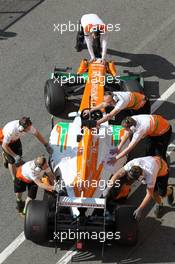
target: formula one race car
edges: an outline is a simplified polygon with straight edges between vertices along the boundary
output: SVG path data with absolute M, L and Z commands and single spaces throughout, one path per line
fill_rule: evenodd
M 122 244 L 131 245 L 136 244 L 138 234 L 137 223 L 133 216 L 135 206 L 127 205 L 120 205 L 119 200 L 128 196 L 130 188 L 126 183 L 118 184 L 113 192 L 112 199 L 107 199 L 103 198 L 103 192 L 107 185 L 111 175 L 126 163 L 127 158 L 125 157 L 116 162 L 114 166 L 109 166 L 106 162 L 110 155 L 110 150 L 115 149 L 119 143 L 124 129 L 118 125 L 114 125 L 107 122 L 96 128 L 96 122 L 104 114 L 100 111 L 95 111 L 91 115 L 84 117 L 83 111 L 99 104 L 103 99 L 104 91 L 108 85 L 106 77 L 111 74 L 106 75 L 106 66 L 98 60 L 88 65 L 88 73 L 79 74 L 79 76 L 84 76 L 83 95 L 78 113 L 76 113 L 73 122 L 66 122 L 60 121 L 55 124 L 50 135 L 50 143 L 53 149 L 53 153 L 50 158 L 50 165 L 57 178 L 56 189 L 54 193 L 45 192 L 43 201 L 32 200 L 28 205 L 25 221 L 25 225 L 24 229 L 26 238 L 34 242 L 40 243 L 55 239 L 58 243 L 59 239 L 58 233 L 71 231 L 76 233 L 87 232 L 90 234 L 103 232 L 104 233 L 119 234 L 117 241 Z M 71 92 L 76 92 L 77 87 L 69 86 L 68 81 L 62 86 L 58 83 L 54 83 L 54 77 L 63 76 L 67 76 L 67 73 L 61 72 L 56 69 L 52 75 L 51 80 L 47 81 L 45 88 L 45 96 L 46 106 L 50 114 L 57 116 L 60 112 L 64 110 L 65 103 L 64 98 Z M 122 83 L 112 84 L 113 88 L 122 89 L 143 89 L 143 80 L 138 76 L 131 76 L 119 77 Z M 102 80 L 101 77 L 105 77 L 105 84 Z M 78 237 L 76 241 L 83 239 Z M 70 78 L 75 75 L 71 74 Z M 92 82 L 95 77 L 96 81 Z
M 44 92 L 45 104 L 47 109 L 50 114 L 54 116 L 58 116 L 65 111 L 66 103 L 67 99 L 68 99 L 72 96 L 79 94 L 83 94 L 85 85 L 89 82 L 89 72 L 90 68 L 86 59 L 81 61 L 80 66 L 77 73 L 73 73 L 67 72 L 70 68 L 59 68 L 55 67 L 54 71 L 51 75 L 49 80 L 47 80 L 45 85 Z M 113 62 L 107 62 L 104 67 L 104 71 L 101 72 L 100 79 L 101 84 L 104 88 L 102 89 L 109 91 L 127 91 L 144 92 L 144 81 L 142 77 L 138 74 L 130 76 L 118 76 Z M 102 100 L 103 94 L 103 90 L 100 95 L 99 101 Z M 95 82 L 96 77 L 92 77 L 93 85 Z

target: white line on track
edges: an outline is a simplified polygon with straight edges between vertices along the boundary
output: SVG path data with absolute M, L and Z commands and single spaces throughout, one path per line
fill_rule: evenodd
M 152 113 L 156 111 L 171 95 L 175 92 L 175 83 L 174 83 L 159 97 L 161 98 L 159 98 L 153 103 L 151 107 L 151 111 Z
M 25 239 L 24 232 L 22 232 L 12 243 L 7 246 L 5 250 L 0 253 L 0 264 L 2 264 L 16 249 L 23 243 Z
M 76 251 L 74 247 L 73 246 L 70 250 L 69 248 L 69 252 L 68 250 L 67 253 L 55 264 L 67 264 L 70 260 L 71 262 L 72 257 L 77 254 L 77 249 Z
M 148 44 L 149 43 L 155 39 L 156 39 L 159 34 L 163 31 L 165 31 L 165 27 L 166 28 L 171 25 L 174 21 L 175 20 L 175 16 L 173 12 L 173 15 L 169 17 L 165 20 L 163 20 L 165 21 L 161 24 L 162 25 L 157 28 L 142 41 L 140 43 L 136 48 L 134 51 L 134 53 L 136 53 L 142 51 L 144 47 L 146 47 Z

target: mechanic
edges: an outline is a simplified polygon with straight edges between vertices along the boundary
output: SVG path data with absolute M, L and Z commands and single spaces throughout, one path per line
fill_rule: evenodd
M 123 120 L 121 124 L 125 129 L 124 135 L 121 140 L 116 150 L 109 152 L 112 154 L 118 153 L 116 157 L 112 157 L 108 162 L 108 164 L 113 164 L 118 160 L 123 157 L 131 151 L 137 144 L 140 140 L 148 136 L 151 142 L 150 146 L 149 155 L 153 156 L 157 155 L 162 157 L 165 161 L 166 159 L 166 153 L 171 136 L 172 132 L 172 128 L 168 121 L 161 116 L 159 115 L 136 115 L 138 116 L 127 117 Z M 128 140 L 126 139 L 131 138 L 132 136 L 132 138 L 129 144 L 124 150 L 120 152 L 121 149 L 124 144 L 124 143 Z
M 142 114 L 149 114 L 150 112 L 150 103 L 147 97 L 143 94 L 139 92 L 111 92 L 107 91 L 104 95 L 104 99 L 102 103 L 97 106 L 93 108 L 89 111 L 89 110 L 84 111 L 84 115 L 86 115 L 93 111 L 103 109 L 109 107 L 113 107 L 113 110 L 108 113 L 104 117 L 97 121 L 97 125 L 99 125 L 102 123 L 110 120 L 115 116 L 125 109 L 129 110 L 130 108 L 132 116 L 133 115 Z
M 17 209 L 19 213 L 21 213 L 25 214 L 26 212 L 27 205 L 29 201 L 36 198 L 38 187 L 39 185 L 39 187 L 52 192 L 54 189 L 54 181 L 55 177 L 50 168 L 44 156 L 40 156 L 35 159 L 36 160 L 29 161 L 20 166 L 21 167 L 15 168 L 15 173 L 14 178 L 15 176 L 14 185 L 14 191 L 16 195 L 16 201 L 17 205 L 16 209 Z M 22 193 L 26 191 L 26 187 L 28 190 L 28 194 L 25 203 L 22 200 Z M 45 181 L 43 179 L 44 175 L 48 176 Z
M 123 200 L 127 198 L 131 190 L 131 186 L 136 180 L 136 178 L 133 178 L 126 172 L 121 179 L 117 182 L 115 183 L 111 178 L 112 188 L 111 186 L 106 188 L 101 196 L 107 198 L 106 202 L 107 208 L 107 210 L 112 214 L 116 207 L 116 201 L 118 202 L 122 202 Z M 117 184 L 119 183 L 120 185 Z
M 127 172 L 128 177 L 134 180 L 138 180 L 142 183 L 147 185 L 146 195 L 141 203 L 138 207 L 134 212 L 134 217 L 138 220 L 141 218 L 143 210 L 148 204 L 152 198 L 156 203 L 156 208 L 154 212 L 156 217 L 160 217 L 163 207 L 163 197 L 167 196 L 167 198 L 169 205 L 173 205 L 174 197 L 173 187 L 170 185 L 168 186 L 169 171 L 167 163 L 159 156 L 149 156 L 147 157 L 143 157 L 134 159 L 130 161 L 123 167 L 112 176 L 111 181 L 113 184 L 119 179 L 125 176 Z M 105 191 L 104 197 L 110 193 L 110 186 Z
M 20 139 L 23 136 L 28 133 L 30 133 L 34 135 L 45 147 L 48 153 L 52 153 L 52 149 L 49 144 L 44 138 L 40 132 L 32 126 L 32 123 L 29 117 L 23 117 L 19 120 L 15 120 L 8 123 L 2 128 L 0 130 L 0 142 L 2 145 L 2 153 L 4 166 L 9 169 L 10 173 L 12 177 L 13 178 L 15 167 L 15 163 L 19 163 L 21 161 L 22 155 L 22 145 Z
M 107 50 L 107 39 L 106 26 L 98 15 L 94 14 L 86 14 L 81 17 L 80 24 L 80 29 L 78 33 L 77 34 L 76 46 L 75 47 L 78 52 L 82 50 L 84 39 L 85 39 L 87 46 L 91 58 L 91 62 L 97 58 L 101 58 L 103 62 L 105 59 L 106 54 Z M 101 53 L 101 49 L 102 47 L 102 51 Z

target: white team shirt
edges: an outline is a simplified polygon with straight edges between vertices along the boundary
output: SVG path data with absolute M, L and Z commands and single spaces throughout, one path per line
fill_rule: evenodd
M 81 20 L 81 24 L 83 28 L 84 29 L 87 25 L 91 24 L 95 26 L 95 25 L 100 24 L 104 24 L 104 22 L 97 16 L 99 15 L 93 14 L 86 14 L 82 16 Z M 91 57 L 91 59 L 94 59 L 95 57 L 92 45 L 93 41 L 93 38 L 91 34 L 89 34 L 85 33 L 85 39 L 89 53 Z M 107 35 L 105 31 L 103 34 L 102 33 L 100 39 L 102 50 L 102 59 L 104 59 L 106 55 L 107 49 Z
M 132 92 L 113 92 L 113 98 L 116 102 L 114 109 L 120 111 L 118 110 L 122 110 L 126 108 L 130 101 L 131 93 Z
M 104 23 L 101 19 L 97 14 L 86 14 L 82 16 L 81 19 L 81 24 L 84 29 L 87 25 L 91 24 L 93 25 L 104 24 Z
M 34 160 L 26 162 L 23 166 L 22 164 L 22 175 L 29 180 L 32 180 L 33 181 L 37 179 L 41 179 L 44 175 L 46 173 L 48 173 L 52 170 L 48 167 L 47 169 L 43 170 L 40 171 L 42 172 L 37 172 L 34 170 L 36 166 L 34 162 Z
M 133 133 L 132 139 L 130 143 L 132 142 L 133 143 L 139 142 L 142 138 L 144 138 L 146 134 L 150 127 L 150 125 L 151 115 L 134 115 L 136 116 L 131 116 L 136 122 L 136 127 L 134 126 L 130 128 Z
M 10 122 L 5 125 L 2 131 L 4 136 L 3 141 L 3 143 L 9 144 L 11 141 L 15 141 L 19 139 L 28 133 L 34 134 L 34 136 L 37 132 L 37 131 L 32 125 L 30 131 L 26 132 L 20 132 L 19 129 L 19 120 L 15 120 Z
M 144 177 L 145 177 L 145 183 L 146 183 L 148 188 L 154 188 L 156 181 L 158 173 L 160 168 L 154 157 L 150 156 L 146 157 L 136 158 L 130 161 L 124 166 L 124 170 L 128 172 L 131 168 L 133 166 L 138 166 L 142 168 Z

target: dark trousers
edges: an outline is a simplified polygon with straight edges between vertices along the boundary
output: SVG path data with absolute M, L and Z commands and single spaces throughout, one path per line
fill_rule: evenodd
M 154 189 L 154 191 L 158 193 L 161 197 L 164 197 L 167 193 L 167 189 L 169 176 L 169 172 L 166 176 L 161 176 L 157 177 L 156 183 Z
M 37 194 L 38 187 L 35 182 L 27 183 L 26 183 L 21 180 L 17 178 L 15 178 L 14 183 L 14 192 L 17 193 L 22 193 L 26 191 L 26 187 L 28 190 L 28 197 L 32 199 L 35 199 Z
M 84 42 L 84 33 L 83 28 L 80 23 L 79 27 L 79 31 L 77 33 L 76 39 L 76 43 L 75 48 L 77 52 L 78 52 L 82 51 Z
M 9 146 L 13 152 L 17 155 L 22 156 L 22 145 L 20 139 L 19 139 L 15 141 L 14 142 L 9 144 Z M 8 163 L 13 164 L 15 163 L 15 159 L 3 149 L 5 159 L 6 159 Z
M 75 48 L 77 52 L 79 52 L 83 50 L 84 46 L 84 35 L 83 26 L 82 28 L 81 24 L 79 20 L 80 25 L 79 23 L 79 31 L 77 33 L 76 39 L 76 43 Z M 100 37 L 98 38 L 93 39 L 92 47 L 93 47 L 94 54 L 96 58 L 101 58 L 101 50 L 102 52 L 101 48 Z
M 150 114 L 150 110 L 151 106 L 150 108 L 150 102 L 148 98 L 144 106 L 137 110 L 131 110 L 132 115 L 137 115 L 146 114 Z
M 160 136 L 149 137 L 150 143 L 149 155 L 154 156 L 158 155 L 158 156 L 162 157 L 167 163 L 166 154 L 167 150 L 170 140 L 172 132 L 172 127 L 170 126 L 169 130 L 167 132 Z

